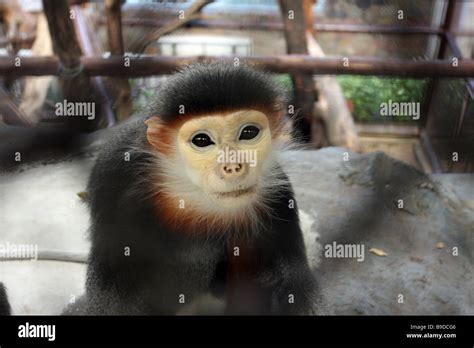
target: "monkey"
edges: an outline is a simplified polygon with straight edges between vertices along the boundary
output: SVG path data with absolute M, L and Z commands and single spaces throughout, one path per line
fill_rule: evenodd
M 281 315 L 312 314 L 317 312 L 318 290 L 316 279 L 309 267 L 292 186 L 278 159 L 282 146 L 279 140 L 284 124 L 286 94 L 270 74 L 243 64 L 236 66 L 228 62 L 192 64 L 170 76 L 144 115 L 132 120 L 105 144 L 97 158 L 88 182 L 91 247 L 88 260 L 85 294 L 74 303 L 68 305 L 63 314 L 122 315 L 173 315 L 186 311 L 185 307 L 210 294 L 224 303 L 222 315 Z M 252 162 L 244 154 L 254 153 L 256 161 Z
M 2 282 L 1 284 L 0 282 L 0 316 L 7 316 L 11 315 L 11 308 L 9 303 L 6 289 Z

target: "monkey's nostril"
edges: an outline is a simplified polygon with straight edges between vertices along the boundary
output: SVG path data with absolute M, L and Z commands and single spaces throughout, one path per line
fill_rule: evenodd
M 243 165 L 239 163 L 240 164 L 234 164 L 226 165 L 222 167 L 222 171 L 227 175 L 238 174 L 243 173 L 243 169 L 244 169 Z

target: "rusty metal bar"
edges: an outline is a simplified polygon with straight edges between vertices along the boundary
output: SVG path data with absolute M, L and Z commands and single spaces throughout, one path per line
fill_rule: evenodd
M 474 77 L 474 60 L 460 60 L 458 66 L 453 66 L 451 61 L 442 60 L 422 61 L 364 58 L 323 58 L 317 58 L 305 55 L 280 55 L 282 56 L 238 57 L 216 57 L 202 56 L 180 57 L 148 56 L 136 58 L 126 57 L 82 57 L 83 70 L 86 75 L 93 76 L 128 76 L 133 77 L 169 74 L 186 65 L 198 62 L 207 62 L 219 60 L 232 60 L 237 58 L 243 63 L 254 65 L 272 72 L 283 73 L 297 72 L 318 75 L 334 74 L 339 75 L 372 75 L 410 77 Z M 32 76 L 59 75 L 59 60 L 55 57 L 29 57 L 21 58 L 21 66 L 16 66 L 14 57 L 1 57 L 0 62 L 0 75 L 17 76 Z M 126 59 L 129 64 L 123 64 Z
M 426 93 L 425 99 L 427 102 L 424 111 L 425 116 L 420 121 L 420 127 L 423 129 L 421 134 L 422 143 L 428 154 L 434 173 L 442 173 L 443 171 L 441 164 L 434 149 L 431 145 L 429 137 L 426 128 L 428 117 L 432 108 L 434 90 L 438 87 L 439 83 L 437 79 L 434 79 L 429 82 Z M 443 22 L 441 26 L 443 33 L 440 37 L 441 40 L 438 52 L 438 59 L 442 59 L 445 58 L 448 47 L 450 47 L 454 55 L 461 59 L 460 51 L 453 38 L 449 33 L 455 12 L 455 1 L 451 0 L 447 0 L 447 7 Z
M 314 29 L 319 32 L 333 32 L 356 33 L 381 34 L 393 34 L 397 35 L 416 34 L 422 34 L 437 35 L 442 34 L 442 29 L 426 26 L 409 26 L 387 25 L 373 25 L 351 24 L 325 23 L 314 23 Z M 276 31 L 283 30 L 283 24 L 280 20 L 263 21 L 259 20 L 251 21 L 242 21 L 238 20 L 201 17 L 190 21 L 186 26 L 191 27 L 216 28 L 229 29 L 251 29 L 272 30 Z M 130 18 L 122 18 L 122 24 L 128 26 L 161 27 L 173 21 L 172 20 L 164 19 Z M 106 24 L 106 20 L 100 17 L 99 24 Z

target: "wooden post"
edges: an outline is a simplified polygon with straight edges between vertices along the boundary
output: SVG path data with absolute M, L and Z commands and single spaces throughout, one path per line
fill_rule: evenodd
M 341 146 L 357 152 L 361 150 L 361 145 L 352 115 L 348 107 L 340 85 L 334 76 L 326 75 L 314 75 L 315 86 L 319 89 L 319 99 L 316 104 L 315 110 L 315 119 L 320 118 L 324 119 L 326 135 L 329 144 L 337 146 Z M 321 58 L 325 57 L 324 53 L 312 34 L 307 32 L 308 51 L 311 56 Z
M 59 58 L 64 67 L 68 69 L 77 69 L 80 65 L 80 57 L 82 53 L 76 35 L 72 22 L 70 8 L 66 0 L 58 2 L 53 0 L 43 0 L 43 7 L 48 23 L 50 34 L 52 38 L 53 46 L 54 51 Z
M 124 49 L 122 32 L 121 11 L 121 0 L 106 0 L 107 26 L 109 47 L 111 55 L 118 56 L 124 56 Z M 111 78 L 110 80 L 112 88 L 116 89 L 116 105 L 116 111 L 119 122 L 128 118 L 132 112 L 133 106 L 133 100 L 132 102 L 130 87 L 128 79 L 120 78 Z
M 93 56 L 102 53 L 100 45 L 95 41 L 91 39 L 91 35 L 88 29 L 88 25 L 80 6 L 77 5 L 72 8 L 75 14 L 74 27 L 78 35 L 78 40 L 84 56 Z M 107 91 L 103 77 L 99 76 L 96 76 L 91 79 L 91 83 L 97 93 L 97 98 L 100 103 L 100 105 L 104 119 L 105 118 L 107 126 L 113 126 L 116 122 L 116 118 L 112 110 L 112 108 Z
M 95 114 L 93 120 L 86 117 L 79 116 L 71 117 L 64 117 L 65 122 L 74 129 L 80 130 L 91 131 L 97 128 L 100 112 L 100 103 L 97 103 L 96 94 L 89 78 L 82 71 L 83 67 L 81 61 L 81 49 L 76 34 L 73 22 L 75 15 L 71 10 L 67 1 L 43 0 L 43 9 L 48 22 L 49 30 L 51 36 L 54 52 L 59 58 L 61 65 L 59 80 L 63 99 L 69 102 L 87 102 L 94 103 L 95 107 Z
M 22 126 L 30 127 L 34 125 L 27 115 L 26 115 L 19 109 L 11 98 L 7 91 L 2 87 L 0 87 L 0 122 L 3 120 L 6 124 Z
M 316 0 L 303 0 L 303 11 L 305 18 L 305 24 L 306 32 L 310 32 L 313 36 L 315 34 L 314 19 L 313 13 L 312 10 L 313 7 L 316 2 Z
M 108 28 L 108 39 L 110 52 L 115 55 L 124 55 L 124 48 L 122 34 L 121 4 L 121 0 L 106 0 L 107 30 Z
M 292 78 L 294 89 L 294 101 L 297 110 L 299 110 L 299 114 L 294 121 L 295 128 L 299 137 L 305 142 L 310 142 L 317 148 L 327 145 L 324 128 L 324 124 L 322 120 L 312 120 L 314 103 L 317 98 L 315 86 L 311 75 L 305 74 L 292 74 Z M 292 54 L 308 54 L 306 38 L 306 24 L 307 18 L 304 12 L 303 6 L 303 2 L 299 1 L 285 0 L 279 0 L 280 9 L 284 24 L 284 30 L 287 47 L 287 53 Z M 317 135 L 311 140 L 311 134 Z M 308 9 L 308 3 L 304 6 Z

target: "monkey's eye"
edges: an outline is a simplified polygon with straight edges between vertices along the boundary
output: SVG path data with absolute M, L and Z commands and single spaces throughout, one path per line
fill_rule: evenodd
M 258 127 L 251 125 L 247 125 L 249 126 L 245 126 L 241 131 L 239 138 L 239 140 L 248 140 L 253 139 L 259 134 L 260 130 Z
M 206 147 L 210 145 L 215 144 L 211 139 L 210 136 L 204 133 L 198 133 L 200 134 L 196 134 L 191 140 L 194 145 L 198 147 Z

